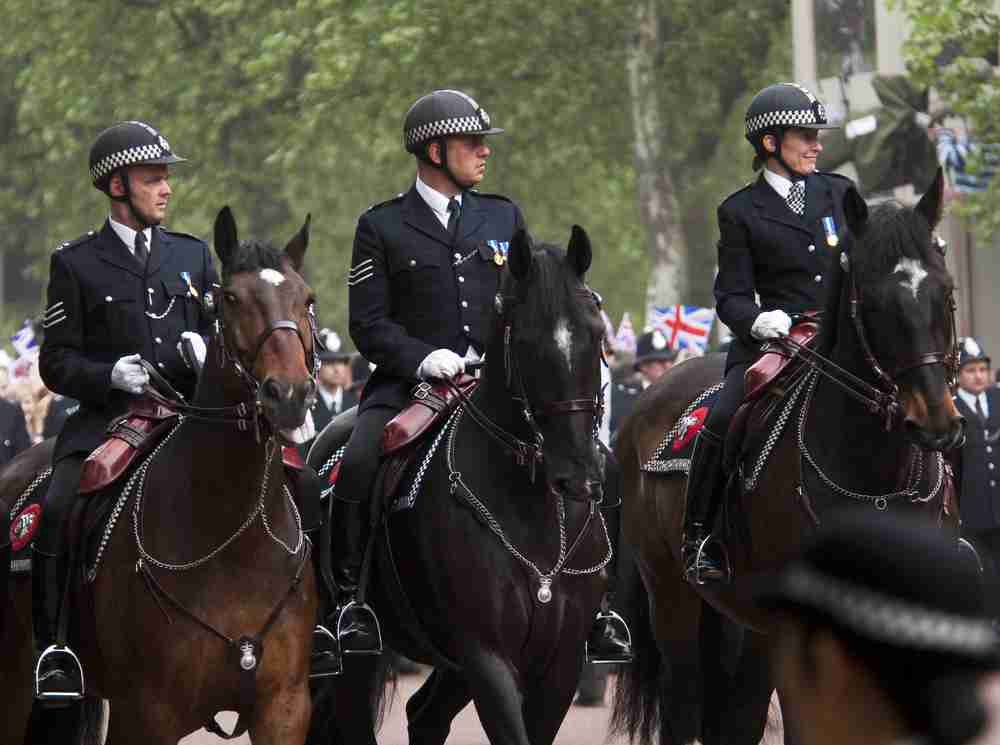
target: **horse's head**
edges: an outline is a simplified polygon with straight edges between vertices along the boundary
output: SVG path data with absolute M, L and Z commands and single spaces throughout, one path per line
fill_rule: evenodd
M 854 242 L 847 261 L 841 261 L 848 268 L 841 305 L 846 304 L 864 356 L 884 388 L 897 388 L 904 432 L 915 444 L 930 450 L 949 450 L 963 443 L 964 423 L 951 398 L 957 364 L 953 292 L 954 283 L 946 268 L 943 252 L 933 232 L 941 217 L 943 202 L 943 179 L 940 169 L 933 185 L 912 210 L 891 202 L 874 208 L 870 215 L 855 191 L 849 192 L 844 208 Z
M 255 240 L 239 241 L 235 221 L 229 208 L 225 206 L 218 214 L 214 227 L 215 249 L 221 261 L 222 284 L 218 312 L 222 333 L 220 353 L 231 359 L 239 376 L 255 395 L 260 412 L 275 432 L 292 430 L 302 425 L 308 410 L 315 401 L 315 329 L 313 292 L 299 273 L 308 243 L 310 217 L 281 252 L 265 242 Z
M 509 271 L 503 275 L 497 300 L 499 344 L 492 346 L 492 354 L 501 354 L 501 361 L 490 357 L 491 371 L 505 376 L 507 388 L 523 409 L 534 434 L 541 447 L 549 489 L 560 495 L 575 498 L 597 498 L 603 478 L 603 463 L 595 444 L 595 421 L 600 412 L 601 390 L 601 346 L 604 329 L 594 293 L 584 284 L 584 276 L 591 263 L 592 253 L 589 238 L 583 229 L 574 225 L 567 251 L 547 243 L 534 246 L 523 229 L 513 237 L 508 255 Z

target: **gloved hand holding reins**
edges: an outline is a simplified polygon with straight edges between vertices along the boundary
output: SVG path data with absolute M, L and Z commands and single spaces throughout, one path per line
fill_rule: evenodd
M 115 364 L 111 373 L 111 387 L 136 395 L 141 394 L 149 380 L 148 374 L 140 363 L 141 359 L 139 353 L 122 357 Z

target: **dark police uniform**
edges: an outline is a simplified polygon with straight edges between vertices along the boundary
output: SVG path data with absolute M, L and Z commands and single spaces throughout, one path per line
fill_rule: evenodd
M 30 438 L 27 432 L 25 420 L 21 407 L 15 403 L 0 398 L 0 466 L 4 465 L 14 458 L 17 454 L 31 446 Z
M 806 178 L 806 210 L 803 216 L 796 215 L 761 173 L 757 180 L 727 198 L 718 209 L 720 236 L 718 247 L 719 269 L 714 288 L 718 316 L 735 334 L 726 361 L 726 386 L 705 425 L 721 437 L 725 436 L 729 421 L 742 401 L 743 391 L 742 377 L 747 367 L 758 358 L 763 343 L 753 338 L 750 331 L 754 321 L 762 311 L 780 309 L 790 315 L 824 309 L 830 279 L 828 275 L 834 250 L 829 244 L 823 221 L 824 217 L 832 217 L 840 241 L 844 240 L 847 228 L 842 206 L 844 195 L 854 184 L 849 178 L 831 173 L 814 173 Z
M 111 387 L 111 370 L 121 357 L 136 353 L 156 366 L 157 370 L 185 395 L 193 394 L 195 375 L 181 357 L 177 347 L 182 331 L 197 331 L 208 335 L 211 321 L 202 311 L 201 297 L 218 280 L 206 244 L 194 237 L 154 227 L 147 267 L 140 265 L 107 220 L 101 230 L 62 245 L 52 254 L 44 339 L 39 360 L 41 377 L 49 389 L 80 401 L 80 409 L 67 419 L 58 438 L 54 458 L 56 462 L 70 454 L 89 453 L 102 442 L 108 421 L 126 411 L 131 395 Z
M 450 235 L 414 187 L 392 200 L 373 207 L 360 218 L 356 231 L 349 282 L 350 334 L 362 356 L 377 365 L 361 396 L 360 412 L 376 407 L 402 408 L 409 400 L 420 363 L 434 350 L 446 348 L 464 356 L 470 345 L 482 354 L 488 332 L 501 267 L 494 260 L 496 251 L 488 242 L 508 243 L 524 222 L 519 208 L 506 197 L 467 190 L 463 195 L 461 213 L 455 238 Z
M 613 438 L 620 425 L 631 412 L 638 397 L 642 391 L 642 386 L 628 381 L 613 383 L 612 389 L 610 431 Z
M 985 392 L 987 399 L 987 414 L 985 423 L 959 394 L 954 397 L 956 407 L 966 421 L 966 440 L 962 450 L 960 505 L 963 536 L 970 538 L 980 552 L 985 554 L 982 558 L 993 566 L 994 571 L 1000 568 L 1000 474 L 1000 390 L 990 385 Z

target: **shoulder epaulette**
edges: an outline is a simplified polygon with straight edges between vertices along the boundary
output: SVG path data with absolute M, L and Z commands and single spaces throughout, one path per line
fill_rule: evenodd
M 97 232 L 92 230 L 81 236 L 73 240 L 62 243 L 56 247 L 55 251 L 60 251 L 73 248 L 93 240 L 97 236 Z
M 505 201 L 513 204 L 513 200 L 506 196 L 498 194 L 492 193 L 481 192 L 474 189 L 468 190 L 478 198 L 484 198 L 495 199 Z
M 725 198 L 722 203 L 723 205 L 725 204 L 739 195 L 749 190 L 755 183 L 754 181 L 751 181 Z
M 388 205 L 399 201 L 405 196 L 405 192 L 401 192 L 394 197 L 390 199 L 370 205 L 366 211 L 372 211 Z
M 205 243 L 204 240 L 196 236 L 187 233 L 161 228 L 164 233 L 174 236 L 190 239 L 195 241 L 199 243 Z

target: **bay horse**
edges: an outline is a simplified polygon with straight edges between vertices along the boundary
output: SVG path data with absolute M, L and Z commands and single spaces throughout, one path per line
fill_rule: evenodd
M 107 744 L 173 745 L 184 735 L 212 722 L 217 711 L 238 711 L 238 729 L 248 729 L 255 745 L 303 743 L 312 711 L 307 683 L 312 632 L 317 607 L 315 578 L 300 518 L 285 482 L 281 445 L 288 432 L 302 425 L 315 394 L 314 297 L 299 273 L 308 243 L 308 220 L 282 252 L 259 240 L 239 242 L 234 218 L 226 206 L 215 221 L 215 249 L 221 261 L 223 284 L 212 293 L 217 320 L 192 404 L 177 404 L 181 416 L 176 425 L 128 477 L 88 499 L 114 501 L 116 522 L 105 534 L 96 558 L 88 561 L 89 576 L 72 583 L 78 625 L 70 640 L 84 665 L 87 702 L 110 700 Z M 32 702 L 31 582 L 27 575 L 13 575 L 1 646 L 0 687 L 6 694 L 0 718 L 0 738 L 4 743 L 21 743 Z M 0 475 L 5 513 L 51 456 L 50 444 L 27 451 Z M 52 714 L 48 709 L 36 721 L 35 729 Z M 81 742 L 66 735 L 60 742 Z
M 548 244 L 533 245 L 524 230 L 514 236 L 500 277 L 492 328 L 479 387 L 461 402 L 426 454 L 416 456 L 423 476 L 411 508 L 384 512 L 377 529 L 382 560 L 375 562 L 371 597 L 389 647 L 435 669 L 406 705 L 410 745 L 444 744 L 453 717 L 472 700 L 490 742 L 496 745 L 547 745 L 552 742 L 572 701 L 584 658 L 585 641 L 608 581 L 604 570 L 612 552 L 600 506 L 604 462 L 597 445 L 595 424 L 600 418 L 600 371 L 603 328 L 595 295 L 583 282 L 593 254 L 585 230 L 574 225 L 567 250 Z M 375 744 L 375 718 L 368 704 L 379 701 L 384 692 L 371 657 L 345 656 L 343 675 L 325 680 L 314 698 L 314 722 L 308 743 Z M 308 461 L 319 469 L 331 452 L 314 447 Z
M 869 210 L 853 188 L 844 197 L 849 234 L 832 251 L 832 285 L 815 352 L 800 351 L 806 364 L 800 386 L 789 385 L 777 405 L 786 421 L 783 429 L 770 422 L 771 454 L 764 464 L 754 455 L 731 477 L 723 523 L 736 580 L 730 585 L 690 585 L 684 581 L 680 550 L 686 479 L 682 473 L 660 474 L 643 470 L 664 438 L 703 390 L 723 378 L 723 357 L 714 355 L 681 364 L 643 394 L 617 436 L 615 452 L 624 473 L 624 529 L 642 579 L 633 583 L 640 613 L 633 626 L 637 662 L 620 675 L 613 713 L 613 728 L 649 744 L 659 732 L 658 743 L 757 743 L 761 738 L 773 689 L 766 662 L 768 618 L 756 610 L 748 595 L 755 579 L 784 565 L 825 516 L 848 505 L 867 510 L 888 509 L 921 513 L 957 533 L 957 505 L 950 503 L 951 475 L 943 454 L 964 441 L 963 422 L 952 401 L 957 352 L 952 281 L 933 231 L 941 218 L 943 182 L 941 172 L 914 209 L 891 202 Z

